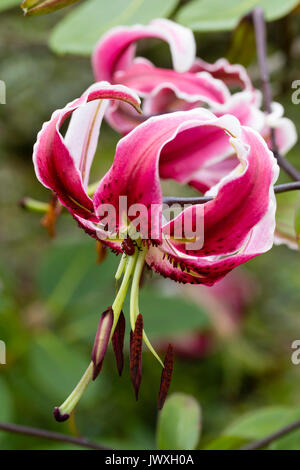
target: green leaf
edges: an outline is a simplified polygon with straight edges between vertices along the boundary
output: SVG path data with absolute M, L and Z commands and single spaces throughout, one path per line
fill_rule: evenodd
M 296 420 L 300 415 L 300 409 L 298 408 L 293 410 L 288 407 L 267 407 L 257 411 L 248 413 L 240 418 L 225 430 L 224 435 L 231 436 L 236 436 L 251 440 L 261 439 Z
M 204 447 L 204 450 L 233 450 L 241 448 L 242 446 L 248 442 L 248 440 L 240 437 L 230 436 L 220 436 L 212 441 Z
M 167 399 L 163 408 L 159 415 L 157 430 L 157 445 L 159 450 L 194 450 L 199 442 L 201 426 L 201 408 L 197 401 L 191 396 L 180 393 L 177 393 L 172 395 Z
M 20 5 L 20 0 L 1 0 L 0 5 L 0 12 L 5 10 L 8 9 L 15 7 L 15 6 Z
M 92 51 L 96 43 L 107 30 L 119 25 L 130 25 L 139 23 L 146 24 L 151 20 L 158 17 L 165 17 L 169 15 L 176 5 L 177 0 L 141 0 L 114 0 L 109 2 L 106 0 L 89 0 L 81 5 L 69 15 L 62 20 L 54 30 L 50 40 L 50 45 L 53 50 L 58 53 L 71 53 L 85 55 L 89 55 Z
M 297 0 L 267 0 L 229 0 L 225 2 L 222 0 L 195 0 L 184 7 L 180 10 L 176 18 L 178 22 L 191 28 L 196 31 L 207 31 L 230 30 L 234 29 L 241 18 L 255 7 L 259 6 L 264 10 L 267 20 L 271 21 L 286 15 L 298 4 Z
M 231 45 L 227 55 L 227 58 L 230 63 L 237 63 L 247 67 L 255 60 L 256 56 L 256 47 L 254 27 L 253 23 L 248 17 L 243 19 L 239 24 L 235 30 L 232 36 Z

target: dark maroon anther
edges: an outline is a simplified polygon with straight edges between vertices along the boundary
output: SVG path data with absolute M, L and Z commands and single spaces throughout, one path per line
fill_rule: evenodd
M 108 345 L 113 324 L 114 315 L 111 305 L 101 316 L 95 339 L 94 345 L 91 358 L 94 364 L 93 375 L 93 380 L 95 380 L 101 371 L 103 362 Z
M 117 367 L 120 377 L 122 374 L 124 363 L 123 347 L 124 343 L 125 327 L 125 318 L 123 312 L 121 312 L 120 316 L 113 335 L 112 338 L 112 342 L 115 355 L 116 359 Z
M 134 330 L 130 335 L 130 375 L 132 383 L 134 388 L 136 400 L 138 400 L 139 388 L 140 388 L 142 373 L 142 351 L 143 329 L 143 319 L 141 314 L 139 314 L 136 321 Z
M 128 238 L 124 239 L 121 246 L 123 251 L 126 255 L 130 256 L 134 255 L 135 251 L 135 245 L 133 241 L 129 236 Z
M 159 394 L 158 399 L 158 409 L 160 410 L 162 409 L 166 399 L 170 385 L 172 377 L 174 358 L 173 345 L 169 344 L 165 358 L 164 363 L 164 367 L 162 372 L 161 379 Z
M 65 414 L 61 414 L 59 407 L 55 407 L 53 411 L 53 415 L 56 421 L 59 422 L 63 422 L 69 419 L 70 415 L 66 413 Z

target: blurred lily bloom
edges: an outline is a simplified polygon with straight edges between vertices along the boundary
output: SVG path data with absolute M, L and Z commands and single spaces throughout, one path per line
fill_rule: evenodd
M 262 99 L 260 91 L 253 88 L 251 81 L 244 67 L 240 65 L 232 65 L 225 59 L 219 59 L 215 64 L 210 64 L 196 57 L 196 46 L 192 31 L 167 19 L 156 19 L 146 26 L 140 25 L 114 28 L 102 37 L 96 47 L 92 58 L 95 80 L 107 80 L 112 83 L 119 83 L 127 86 L 136 91 L 143 99 L 143 117 L 138 116 L 127 104 L 119 102 L 111 103 L 106 113 L 106 118 L 112 127 L 125 135 L 148 117 L 180 110 L 187 110 L 201 106 L 207 107 L 218 117 L 228 113 L 237 117 L 242 125 L 250 126 L 259 132 L 270 144 L 270 129 L 275 128 L 277 144 L 281 153 L 285 154 L 295 143 L 297 138 L 294 124 L 288 119 L 283 117 L 283 107 L 277 103 L 273 103 L 273 113 L 268 116 L 260 109 Z M 204 192 L 216 183 L 218 179 L 234 167 L 235 161 L 228 149 L 223 155 L 219 155 L 218 161 L 212 161 L 193 175 L 189 183 Z M 173 65 L 173 69 L 158 68 L 145 58 L 135 56 L 137 41 L 147 38 L 155 38 L 165 41 L 170 47 Z M 232 86 L 237 92 L 231 92 Z

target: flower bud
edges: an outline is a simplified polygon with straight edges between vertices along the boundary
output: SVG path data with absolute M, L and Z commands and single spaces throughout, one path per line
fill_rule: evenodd
M 81 0 L 24 0 L 21 5 L 21 9 L 22 8 L 25 15 L 28 16 L 40 15 L 50 13 L 57 10 L 73 4 Z

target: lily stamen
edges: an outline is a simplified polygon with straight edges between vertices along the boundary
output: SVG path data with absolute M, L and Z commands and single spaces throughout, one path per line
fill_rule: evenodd
M 134 327 L 130 334 L 130 374 L 132 383 L 134 388 L 136 400 L 138 400 L 138 395 L 142 377 L 142 353 L 143 331 L 143 319 L 141 313 L 137 317 Z
M 101 316 L 92 352 L 92 360 L 94 364 L 93 379 L 94 381 L 101 371 L 103 362 L 109 342 L 113 323 L 114 313 L 112 307 L 108 307 L 108 308 Z
M 53 414 L 55 418 L 58 422 L 66 421 L 67 420 L 79 401 L 90 382 L 92 381 L 94 366 L 93 362 L 91 362 L 85 372 L 81 379 L 77 385 L 69 396 L 61 406 L 55 408 Z
M 161 381 L 158 399 L 158 409 L 160 410 L 162 409 L 167 396 L 168 392 L 171 382 L 173 370 L 174 356 L 173 345 L 169 344 L 165 358 L 164 362 L 164 366 L 161 377 Z
M 123 350 L 125 331 L 125 318 L 123 313 L 121 310 L 121 313 L 113 335 L 112 338 L 112 343 L 115 355 L 119 376 L 123 375 L 122 374 L 123 369 L 124 365 L 124 359 Z

